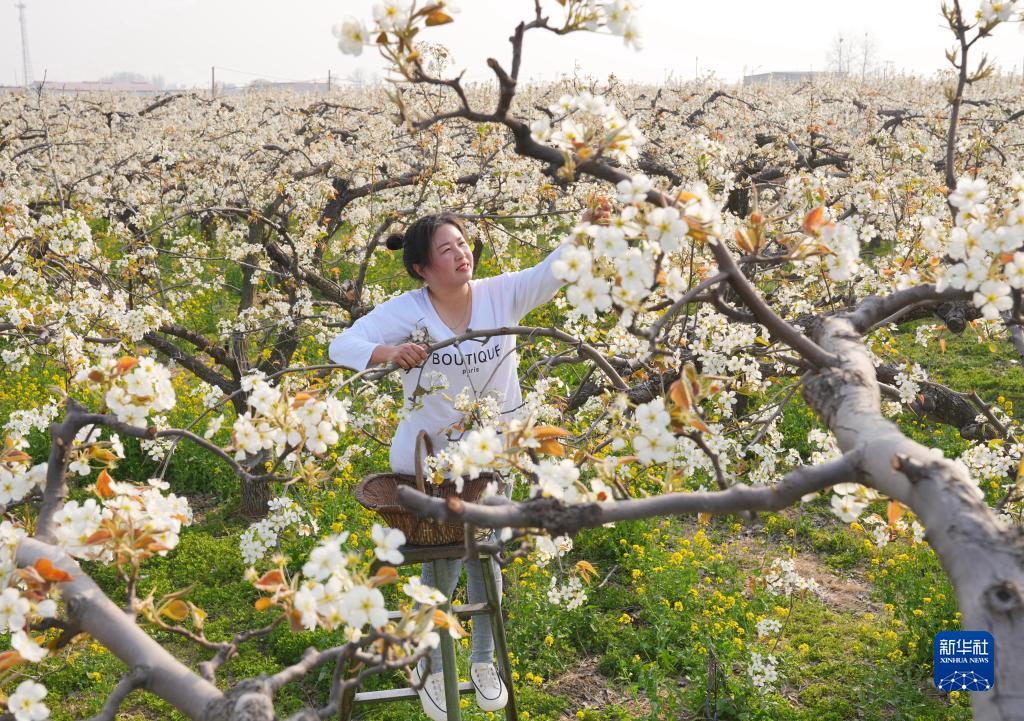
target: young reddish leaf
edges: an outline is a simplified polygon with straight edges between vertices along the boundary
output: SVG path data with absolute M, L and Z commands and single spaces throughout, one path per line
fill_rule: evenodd
M 426 22 L 426 26 L 436 26 L 446 24 L 453 22 L 453 18 L 441 10 L 436 10 L 427 16 Z
M 31 461 L 31 456 L 22 450 L 13 450 L 6 451 L 0 458 L 0 461 L 7 463 L 26 463 Z
M 699 375 L 695 367 L 692 363 L 688 363 L 684 366 L 683 373 L 683 377 L 689 385 L 688 389 L 691 396 L 691 403 L 695 406 L 702 396 L 701 389 L 701 384 Z
M 540 442 L 539 448 L 540 452 L 560 457 L 564 457 L 565 453 L 565 447 L 556 440 L 552 439 L 545 439 Z
M 370 586 L 375 587 L 391 584 L 399 581 L 400 577 L 396 569 L 391 566 L 383 566 L 378 569 L 377 574 L 370 579 Z
M 114 496 L 114 493 L 111 487 L 112 479 L 106 469 L 103 469 L 99 475 L 96 484 L 96 494 L 102 498 L 110 498 Z
M 115 462 L 119 459 L 115 454 L 105 448 L 93 447 L 90 451 L 90 456 L 98 460 L 109 463 Z
M 53 582 L 66 582 L 72 580 L 72 576 L 66 572 L 54 566 L 51 560 L 47 558 L 41 558 L 33 565 L 36 570 L 43 579 Z
M 905 510 L 902 504 L 894 500 L 890 500 L 888 504 L 887 512 L 888 524 L 894 528 L 896 523 L 903 514 Z
M 701 420 L 695 416 L 689 419 L 689 425 L 699 430 L 704 433 L 711 433 L 710 429 Z
M 17 651 L 12 650 L 0 653 L 0 671 L 5 671 L 18 665 L 26 661 Z
M 262 611 L 268 608 L 273 605 L 272 599 L 268 597 L 262 597 L 257 599 L 254 605 L 256 611 Z
M 456 636 L 463 637 L 468 636 L 468 633 L 462 625 L 459 619 L 454 614 L 450 614 L 437 608 L 433 614 L 433 620 L 436 627 L 448 629 L 451 636 Z
M 539 425 L 534 427 L 533 432 L 533 436 L 539 440 L 542 440 L 550 438 L 562 438 L 570 436 L 570 432 L 562 428 L 550 425 Z
M 670 399 L 677 407 L 688 412 L 691 408 L 691 399 L 684 385 L 680 380 L 675 380 L 670 387 Z
M 735 239 L 738 247 L 745 252 L 751 253 L 755 250 L 755 245 L 747 229 L 737 229 L 735 232 Z
M 267 573 L 256 582 L 255 587 L 261 590 L 274 590 L 283 585 L 284 581 L 283 575 L 280 569 L 275 569 Z
M 315 398 L 312 394 L 304 391 L 300 391 L 293 396 L 292 407 L 296 409 L 308 401 Z
M 159 613 L 175 621 L 182 621 L 188 616 L 190 612 L 188 604 L 179 599 L 174 599 L 163 607 Z
M 129 356 L 125 356 L 120 359 L 117 364 L 116 367 L 117 372 L 122 373 L 126 373 L 136 366 L 139 362 L 138 358 Z
M 581 560 L 576 563 L 575 568 L 584 583 L 589 584 L 592 578 L 596 575 L 597 571 L 592 564 L 585 560 Z
M 826 223 L 825 210 L 824 206 L 818 206 L 808 213 L 803 224 L 803 229 L 807 234 L 812 235 L 816 234 Z
M 85 545 L 95 545 L 112 538 L 112 532 L 106 528 L 101 528 L 94 533 L 86 540 Z

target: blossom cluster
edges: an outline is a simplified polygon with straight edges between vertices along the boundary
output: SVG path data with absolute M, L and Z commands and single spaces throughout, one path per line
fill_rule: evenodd
M 165 491 L 170 486 L 156 477 L 144 484 L 114 481 L 104 469 L 100 474 L 95 487 L 97 498 L 89 498 L 82 502 L 70 499 L 54 514 L 56 545 L 74 557 L 122 564 L 132 558 L 139 561 L 154 555 L 164 556 L 178 545 L 182 527 L 192 524 L 193 516 L 187 499 Z
M 285 388 L 269 384 L 262 373 L 255 372 L 244 377 L 240 385 L 247 394 L 248 409 L 236 419 L 233 426 L 232 443 L 237 461 L 269 449 L 280 455 L 289 446 L 292 450 L 304 449 L 315 455 L 322 455 L 337 442 L 348 421 L 347 404 L 332 395 L 322 400 L 303 390 L 289 397 Z
M 293 498 L 282 496 L 270 500 L 268 504 L 268 512 L 267 516 L 252 524 L 242 533 L 239 544 L 242 557 L 247 564 L 254 564 L 266 557 L 269 552 L 277 547 L 280 537 L 286 530 L 293 529 L 297 536 L 309 536 L 318 533 L 318 525 L 312 514 Z
M 773 654 L 762 654 L 758 652 L 751 652 L 751 661 L 748 667 L 748 674 L 753 685 L 761 692 L 765 692 L 776 683 L 778 676 L 778 658 Z
M 26 662 L 38 663 L 48 656 L 49 650 L 41 637 L 35 637 L 31 630 L 32 625 L 42 620 L 56 617 L 58 612 L 59 584 L 72 579 L 71 575 L 55 566 L 49 559 L 43 558 L 23 569 L 16 569 L 15 556 L 19 542 L 26 535 L 23 529 L 5 520 L 0 523 L 0 595 L 0 632 L 10 634 L 10 650 L 0 653 L 0 666 L 9 669 Z M 31 680 L 24 680 L 6 700 L 7 709 L 17 721 L 38 721 L 49 717 L 50 710 L 42 701 L 48 692 L 43 685 Z
M 370 29 L 358 18 L 350 17 L 333 27 L 332 31 L 338 41 L 338 47 L 343 53 L 357 56 L 362 54 L 364 47 L 375 41 L 384 46 L 401 37 L 408 44 L 421 20 L 427 26 L 445 24 L 453 21 L 448 12 L 458 12 L 458 8 L 453 0 L 435 0 L 417 9 L 412 0 L 383 0 L 373 5 L 373 24 Z M 568 0 L 560 3 L 566 10 L 565 30 L 581 30 L 596 31 L 605 28 L 614 35 L 622 37 L 625 44 L 639 50 L 641 42 L 637 18 L 637 4 L 628 0 L 612 0 L 608 2 L 597 0 Z M 391 56 L 397 62 L 408 62 L 408 56 Z
M 418 577 L 409 579 L 402 585 L 402 593 L 417 604 L 415 608 L 407 606 L 396 621 L 388 612 L 380 586 L 400 581 L 396 571 L 390 566 L 381 568 L 376 575 L 369 575 L 366 563 L 356 547 L 345 547 L 351 534 L 343 532 L 325 538 L 312 550 L 300 573 L 289 579 L 281 558 L 277 568 L 261 576 L 251 569 L 246 573 L 256 588 L 270 595 L 258 599 L 256 606 L 259 611 L 276 605 L 284 610 L 293 628 L 340 630 L 342 637 L 348 642 L 358 642 L 367 632 L 367 627 L 377 631 L 387 630 L 405 644 L 405 653 L 435 647 L 440 640 L 434 630 L 436 623 L 443 623 L 454 636 L 462 632 L 458 622 L 448 614 L 435 612 L 437 606 L 446 600 L 442 593 L 422 583 Z M 403 557 L 398 549 L 406 541 L 403 532 L 375 524 L 371 532 L 375 545 L 374 555 L 381 561 L 401 563 Z
M 567 610 L 574 610 L 584 604 L 587 599 L 587 594 L 580 576 L 572 575 L 562 582 L 555 576 L 551 577 L 547 594 L 548 601 L 553 605 L 564 605 Z
M 921 383 L 928 380 L 928 374 L 919 363 L 913 363 L 895 374 L 895 384 L 900 396 L 901 401 L 905 404 L 909 405 L 917 401 Z
M 685 249 L 687 240 L 703 239 L 714 243 L 721 230 L 721 214 L 706 185 L 697 182 L 687 191 L 668 191 L 665 196 L 674 199 L 674 205 L 663 207 L 652 206 L 648 201 L 648 194 L 656 190 L 653 182 L 647 175 L 637 174 L 619 182 L 616 187 L 617 198 L 623 207 L 609 218 L 607 224 L 583 223 L 572 230 L 575 245 L 565 249 L 553 265 L 555 275 L 568 283 L 566 298 L 576 314 L 595 320 L 598 312 L 615 307 L 619 312 L 619 323 L 628 327 L 642 310 L 642 302 L 659 289 L 669 299 L 677 299 L 685 293 L 691 280 L 684 276 L 680 264 L 671 260 Z
M 1002 22 L 1010 21 L 1013 17 L 1014 12 L 1018 10 L 1020 6 L 1018 0 L 982 0 L 977 13 L 978 18 L 986 25 L 992 25 Z M 1016 19 L 1024 21 L 1024 12 Z
M 571 537 L 566 535 L 551 538 L 545 535 L 537 535 L 534 541 L 534 550 L 537 567 L 543 568 L 554 559 L 561 558 L 572 550 L 573 546 L 573 542 Z
M 20 501 L 36 488 L 45 484 L 48 464 L 44 462 L 30 466 L 31 458 L 28 454 L 14 446 L 12 441 L 8 440 L 8 447 L 0 453 L 0 505 L 7 506 L 12 503 Z
M 74 378 L 75 385 L 92 386 L 103 391 L 105 404 L 117 416 L 118 420 L 136 426 L 145 426 L 147 417 L 152 413 L 171 409 L 175 404 L 175 392 L 172 384 L 169 370 L 150 357 L 123 357 L 118 360 L 108 356 L 102 358 L 94 365 L 81 369 Z
M 97 461 L 105 468 L 111 468 L 116 466 L 117 462 L 125 458 L 124 447 L 119 435 L 113 432 L 108 432 L 109 438 L 104 440 L 100 439 L 102 427 L 90 424 L 82 427 L 75 435 L 74 442 L 67 451 L 68 471 L 76 473 L 80 476 L 89 476 L 93 470 L 92 462 Z M 162 416 L 154 416 L 153 425 L 157 425 L 157 419 Z
M 545 116 L 531 123 L 531 135 L 537 142 L 550 144 L 566 153 L 569 158 L 575 157 L 584 160 L 605 155 L 622 164 L 636 159 L 645 140 L 644 136 L 633 120 L 626 118 L 613 103 L 588 92 L 584 92 L 576 96 L 564 95 L 547 109 L 552 117 Z
M 1018 172 L 1011 177 L 1010 186 L 1016 195 L 1015 204 L 999 215 L 986 203 L 990 196 L 990 188 L 983 178 L 962 177 L 947 199 L 956 210 L 955 223 L 949 232 L 946 254 L 955 262 L 943 269 L 937 283 L 937 289 L 953 288 L 973 292 L 972 301 L 986 320 L 994 320 L 1012 307 L 1011 289 L 1024 288 L 1024 252 L 1019 251 L 1024 241 L 1024 177 Z M 934 223 L 930 223 L 931 233 L 938 233 Z
M 812 578 L 806 577 L 797 572 L 794 561 L 790 559 L 783 559 L 775 558 L 764 577 L 768 591 L 779 595 L 790 596 L 795 592 L 808 591 L 815 593 L 820 593 L 820 588 L 817 582 Z

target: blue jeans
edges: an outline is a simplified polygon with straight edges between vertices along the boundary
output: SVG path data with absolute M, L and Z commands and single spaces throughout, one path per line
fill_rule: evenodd
M 469 604 L 483 603 L 487 601 L 482 569 L 482 563 L 479 558 L 466 561 L 460 558 L 436 561 L 444 566 L 448 582 L 448 588 L 440 588 L 435 578 L 433 562 L 421 564 L 421 582 L 436 588 L 451 599 L 464 565 L 466 570 L 468 599 Z M 470 663 L 493 663 L 494 655 L 494 644 L 489 617 L 485 614 L 472 616 L 472 641 Z M 438 646 L 430 652 L 431 673 L 435 673 L 441 671 L 441 650 Z M 500 568 L 495 564 L 493 568 L 498 599 L 500 604 L 503 590 L 503 580 Z M 506 478 L 505 496 L 511 499 L 512 479 Z M 496 541 L 496 534 L 492 534 L 489 540 Z M 420 665 L 421 670 L 425 670 L 424 661 Z M 439 633 L 447 633 L 446 629 Z
M 486 593 L 482 572 L 482 563 L 480 559 L 474 559 L 465 562 L 459 558 L 436 561 L 445 565 L 446 574 L 449 581 L 447 588 L 440 588 L 437 584 L 434 575 L 433 562 L 423 564 L 421 570 L 421 579 L 424 584 L 435 587 L 450 598 L 458 581 L 463 564 L 467 574 L 468 600 L 470 604 L 487 602 Z M 487 615 L 481 614 L 473 616 L 472 625 L 472 649 L 470 657 L 470 663 L 493 663 L 494 645 L 491 626 Z M 441 650 L 438 646 L 430 652 L 431 673 L 435 673 L 441 670 Z M 499 571 L 494 574 L 499 600 L 502 593 L 502 577 Z M 439 633 L 447 633 L 446 629 Z

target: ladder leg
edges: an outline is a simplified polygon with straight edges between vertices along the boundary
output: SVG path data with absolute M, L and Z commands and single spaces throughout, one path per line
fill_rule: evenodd
M 508 692 L 508 702 L 505 708 L 505 712 L 507 721 L 518 721 L 518 714 L 513 690 L 512 671 L 509 659 L 505 628 L 495 574 L 498 570 L 492 556 L 488 555 L 482 564 L 482 572 L 488 603 L 491 609 L 489 615 L 492 629 L 499 672 Z
M 356 691 L 356 687 L 354 686 L 344 691 L 340 699 L 338 721 L 350 721 L 354 707 L 354 698 Z M 343 662 L 343 667 L 338 676 L 341 681 L 348 677 L 348 673 L 351 663 L 348 659 Z
M 440 642 L 447 714 L 448 721 L 461 721 L 461 712 L 459 704 L 458 673 L 455 655 L 454 641 L 446 629 L 440 632 Z M 445 560 L 433 561 L 435 578 L 441 588 L 447 588 L 449 584 L 447 563 Z M 445 605 L 447 610 L 451 611 L 451 600 L 450 597 Z

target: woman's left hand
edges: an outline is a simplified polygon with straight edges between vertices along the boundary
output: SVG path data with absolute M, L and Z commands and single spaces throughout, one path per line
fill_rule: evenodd
M 610 221 L 612 208 L 609 200 L 603 196 L 598 196 L 592 199 L 591 204 L 583 214 L 581 218 L 581 223 L 589 223 L 599 225 L 608 225 Z

